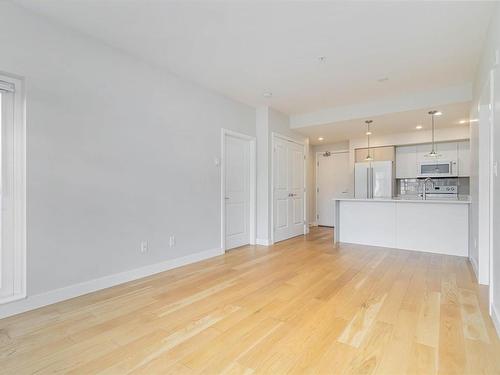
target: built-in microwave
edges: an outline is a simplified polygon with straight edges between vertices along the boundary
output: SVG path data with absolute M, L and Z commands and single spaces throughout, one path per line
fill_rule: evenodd
M 456 161 L 442 161 L 436 160 L 434 161 L 430 161 L 420 162 L 418 165 L 418 177 L 457 177 L 456 165 Z

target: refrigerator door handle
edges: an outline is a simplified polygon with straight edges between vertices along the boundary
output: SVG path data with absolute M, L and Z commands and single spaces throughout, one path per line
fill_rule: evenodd
M 367 169 L 369 170 L 368 177 L 368 184 L 370 187 L 370 196 L 369 194 L 368 198 L 373 198 L 373 168 L 371 167 Z
M 366 171 L 366 188 L 367 186 L 366 193 L 366 197 L 369 198 L 370 198 L 370 180 L 369 176 L 370 172 L 370 168 L 367 168 Z
M 372 198 L 375 198 L 375 194 L 374 192 L 375 188 L 373 184 L 373 168 L 371 168 L 370 184 L 372 187 Z

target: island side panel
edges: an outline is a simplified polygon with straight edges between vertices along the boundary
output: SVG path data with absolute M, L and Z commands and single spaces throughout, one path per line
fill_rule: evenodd
M 336 232 L 339 242 L 355 243 L 360 244 L 396 248 L 396 207 L 397 203 L 390 201 L 386 202 L 382 201 L 360 201 L 344 200 L 339 202 L 338 213 L 338 221 L 340 225 Z
M 425 203 L 406 203 L 397 205 L 397 236 L 396 247 L 402 249 L 425 251 L 442 254 L 461 256 L 468 257 L 469 233 L 469 208 L 467 204 L 459 204 L 433 203 L 427 202 Z

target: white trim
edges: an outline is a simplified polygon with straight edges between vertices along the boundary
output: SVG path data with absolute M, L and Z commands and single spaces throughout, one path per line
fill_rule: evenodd
M 297 144 L 303 146 L 303 154 L 304 158 L 303 163 L 303 178 L 304 182 L 303 191 L 303 200 L 304 204 L 303 211 L 303 233 L 304 235 L 308 233 L 308 227 L 306 219 L 307 211 L 307 181 L 306 174 L 307 170 L 306 159 L 306 146 L 304 142 L 295 139 L 272 131 L 271 136 L 271 151 L 270 155 L 271 159 L 271 197 L 270 202 L 271 206 L 270 211 L 270 219 L 271 229 L 270 234 L 271 236 L 270 241 L 270 245 L 274 244 L 274 234 L 275 230 L 274 219 L 274 161 L 275 139 L 277 138 Z
M 225 177 L 226 173 L 225 168 L 225 136 L 231 136 L 245 140 L 249 142 L 250 152 L 250 178 L 249 185 L 250 198 L 249 221 L 249 244 L 256 244 L 256 138 L 245 134 L 222 128 L 221 131 L 221 158 L 220 162 L 221 170 L 221 193 L 220 198 L 221 202 L 220 206 L 221 214 L 221 249 L 226 250 L 225 237 Z
M 0 79 L 0 91 L 13 92 L 15 92 L 15 85 L 11 82 L 7 82 Z
M 0 305 L 6 303 L 26 298 L 26 183 L 26 111 L 25 88 L 24 78 L 0 72 L 0 80 L 13 86 L 13 90 L 9 91 L 13 105 L 11 136 L 6 138 L 12 148 L 12 153 L 9 155 L 12 159 L 12 166 L 10 188 L 12 192 L 12 196 L 9 203 L 12 208 L 12 232 L 3 235 L 10 236 L 9 241 L 14 251 L 14 277 L 13 281 L 14 285 L 13 295 L 8 296 L 0 300 Z
M 493 261 L 494 231 L 493 223 L 494 205 L 494 184 L 495 178 L 493 166 L 495 161 L 494 156 L 494 108 L 495 104 L 494 89 L 495 82 L 494 77 L 494 69 L 490 69 L 490 108 L 489 129 L 490 147 L 489 164 L 490 168 L 489 175 L 489 245 L 489 270 L 488 274 L 489 278 L 489 307 L 490 313 L 493 317 L 494 309 L 494 290 L 493 279 L 494 281 L 493 272 Z
M 271 241 L 268 239 L 263 239 L 257 238 L 256 240 L 256 244 L 259 245 L 265 246 L 269 246 L 271 245 Z
M 497 311 L 494 305 L 491 305 L 491 310 L 490 314 L 498 337 L 500 337 L 500 316 Z
M 107 288 L 142 278 L 162 272 L 179 267 L 194 263 L 217 256 L 224 255 L 222 249 L 217 248 L 196 253 L 135 269 L 130 270 L 75 284 L 62 288 L 31 296 L 23 300 L 6 305 L 0 307 L 0 318 L 3 318 L 38 308 Z
M 319 189 L 318 182 L 318 174 L 319 168 L 318 161 L 319 163 L 319 158 L 318 158 L 320 154 L 324 154 L 325 152 L 329 152 L 332 154 L 338 154 L 345 153 L 350 154 L 350 149 L 345 150 L 331 151 L 327 150 L 323 151 L 316 151 L 315 156 L 315 167 L 314 165 L 315 171 L 315 214 L 314 221 L 315 225 L 313 226 L 318 226 L 318 187 Z

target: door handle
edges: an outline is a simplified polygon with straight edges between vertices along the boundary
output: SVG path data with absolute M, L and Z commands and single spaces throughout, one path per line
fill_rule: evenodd
M 226 200 L 227 200 L 231 199 L 228 197 L 223 198 Z

